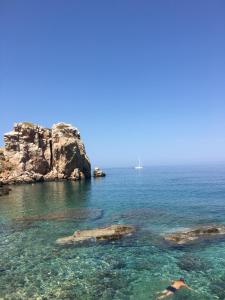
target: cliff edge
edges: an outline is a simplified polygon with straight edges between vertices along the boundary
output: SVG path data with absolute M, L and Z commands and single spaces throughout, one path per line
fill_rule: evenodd
M 39 125 L 27 122 L 22 122 L 20 123 L 15 123 L 13 131 L 5 134 L 4 139 L 5 147 L 0 149 L 0 180 L 4 183 L 30 183 L 38 181 L 49 181 L 65 179 L 74 180 L 79 180 L 85 178 L 89 178 L 91 175 L 91 167 L 90 162 L 86 154 L 85 148 L 80 136 L 78 129 L 69 124 L 63 123 L 54 124 L 51 129 L 43 127 Z

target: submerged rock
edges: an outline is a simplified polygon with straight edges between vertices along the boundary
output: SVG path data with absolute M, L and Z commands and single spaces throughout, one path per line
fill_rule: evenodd
M 95 220 L 101 218 L 103 214 L 103 210 L 95 208 L 70 208 L 72 209 L 68 209 L 61 211 L 57 211 L 42 215 L 27 216 L 21 217 L 14 219 L 17 221 L 39 221 L 58 220 L 72 219 L 76 220 L 89 219 Z
M 15 223 L 10 223 L 8 224 L 0 223 L 0 234 L 6 233 L 6 234 L 18 232 L 23 232 L 24 230 L 40 228 L 39 227 L 38 225 L 31 222 L 27 222 L 25 223 L 19 223 L 21 224 Z
M 172 242 L 178 245 L 182 245 L 185 244 L 202 239 L 206 239 L 211 238 L 218 236 L 224 235 L 225 237 L 225 225 L 210 225 L 206 226 L 203 226 L 188 230 L 184 231 L 180 231 L 169 234 L 164 237 L 165 240 L 168 241 Z
M 126 223 L 130 224 L 135 225 L 136 229 L 138 227 L 142 229 L 146 228 L 146 224 L 151 220 L 153 222 L 158 222 L 158 220 L 163 218 L 169 220 L 167 219 L 172 217 L 165 211 L 157 209 L 146 207 L 141 208 L 137 207 L 135 208 L 122 210 L 112 214 L 110 219 L 110 223 Z
M 204 259 L 192 253 L 193 254 L 185 254 L 179 259 L 177 264 L 180 269 L 190 272 L 193 271 L 201 272 L 205 272 L 211 267 L 209 262 L 204 260 Z
M 105 177 L 106 175 L 100 168 L 96 167 L 94 170 L 93 175 L 95 178 L 98 177 Z
M 161 217 L 165 215 L 165 212 L 161 210 L 154 209 L 146 207 L 142 208 L 136 208 L 128 209 L 117 215 L 114 216 L 121 219 L 132 220 L 138 220 L 142 221 L 145 220 L 145 221 L 153 218 L 157 218 Z
M 215 298 L 223 300 L 224 298 L 225 300 L 225 291 L 224 287 L 225 277 L 223 273 L 221 272 L 220 276 L 216 277 L 218 278 L 214 278 L 212 277 L 211 281 L 210 286 L 209 286 L 213 296 L 214 294 L 215 296 Z
M 5 148 L 0 148 L 0 178 L 3 182 L 12 183 L 29 183 L 46 180 L 45 181 L 66 179 L 73 180 L 78 180 L 84 178 L 89 178 L 91 175 L 91 168 L 89 160 L 86 154 L 85 148 L 80 136 L 78 129 L 69 124 L 63 123 L 54 124 L 51 129 L 42 127 L 42 126 L 28 122 L 23 122 L 19 123 L 15 123 L 13 131 L 9 132 L 4 135 Z
M 75 231 L 73 235 L 71 236 L 66 237 L 57 239 L 56 243 L 59 244 L 71 244 L 79 242 L 87 241 L 106 240 L 114 240 L 130 234 L 134 232 L 135 230 L 136 229 L 132 226 L 128 225 L 110 225 L 112 226 L 101 228 L 91 229 L 89 230 Z
M 0 181 L 0 196 L 7 195 L 8 195 L 11 190 L 8 186 L 9 185 L 3 185 L 2 181 L 1 183 Z

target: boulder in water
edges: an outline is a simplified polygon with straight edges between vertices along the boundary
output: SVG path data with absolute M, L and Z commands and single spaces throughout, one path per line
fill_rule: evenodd
M 180 231 L 168 234 L 164 237 L 165 240 L 174 243 L 178 245 L 183 245 L 191 242 L 215 237 L 223 235 L 225 236 L 225 225 L 209 225 L 207 226 L 203 226 L 188 230 L 184 231 Z
M 66 237 L 57 239 L 56 243 L 59 244 L 71 244 L 79 242 L 87 241 L 106 240 L 115 240 L 127 235 L 132 234 L 135 230 L 134 226 L 128 225 L 110 225 L 112 226 L 101 228 L 99 228 L 87 230 L 81 230 L 75 231 L 73 235 L 71 236 Z
M 100 168 L 96 167 L 94 170 L 93 175 L 95 178 L 98 177 L 105 177 L 106 175 Z

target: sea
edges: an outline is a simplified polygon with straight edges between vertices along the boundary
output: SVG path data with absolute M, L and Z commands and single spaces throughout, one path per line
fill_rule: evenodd
M 225 165 L 171 166 L 154 166 L 136 170 L 132 168 L 113 168 L 105 169 L 106 177 L 77 182 L 51 182 L 12 186 L 11 194 L 0 197 L 0 299 L 32 299 L 43 300 L 47 299 L 108 300 L 146 300 L 157 299 L 157 293 L 165 289 L 174 280 L 184 276 L 187 283 L 194 291 L 183 289 L 178 291 L 171 299 L 178 300 L 202 300 L 225 299 L 225 238 L 203 240 L 181 246 L 166 242 L 164 238 L 168 233 L 210 224 L 225 224 Z M 107 226 L 112 224 L 127 224 L 135 226 L 135 234 L 113 241 L 94 241 L 72 245 L 57 245 L 56 239 L 71 235 L 77 230 L 88 229 Z

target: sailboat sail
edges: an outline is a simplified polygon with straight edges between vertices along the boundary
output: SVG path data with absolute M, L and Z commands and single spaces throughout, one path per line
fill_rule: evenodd
M 135 169 L 142 169 L 143 167 L 141 164 L 140 157 L 138 160 L 138 166 L 135 166 Z

